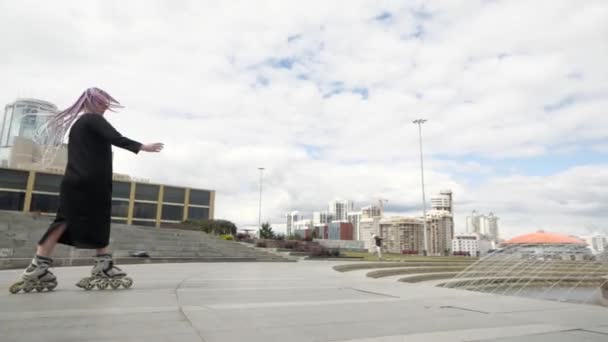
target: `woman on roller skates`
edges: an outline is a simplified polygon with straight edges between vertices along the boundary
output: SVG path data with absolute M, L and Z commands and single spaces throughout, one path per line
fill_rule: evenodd
M 126 288 L 131 287 L 132 281 L 124 272 L 114 265 L 112 257 L 108 249 L 110 233 L 112 186 L 112 145 L 137 153 L 141 151 L 150 152 L 160 152 L 164 147 L 162 143 L 142 144 L 122 136 L 103 116 L 106 111 L 121 107 L 118 101 L 99 88 L 88 88 L 72 106 L 54 116 L 48 123 L 49 132 L 52 132 L 55 143 L 61 143 L 69 130 L 68 159 L 65 173 L 60 186 L 60 203 L 56 218 L 38 243 L 36 254 L 31 263 L 22 274 L 21 279 L 10 288 L 10 293 L 16 293 L 22 290 L 28 293 L 34 289 L 38 291 L 54 289 L 57 285 L 56 276 L 48 270 L 52 262 L 51 256 L 57 243 L 85 249 L 96 249 L 96 255 L 90 277 L 84 278 L 76 285 L 89 290 L 96 286 L 100 289 L 110 286 L 115 289 L 121 285 Z

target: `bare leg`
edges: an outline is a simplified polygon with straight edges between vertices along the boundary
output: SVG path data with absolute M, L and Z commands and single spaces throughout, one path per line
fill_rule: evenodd
M 109 252 L 109 248 L 107 246 L 105 247 L 96 249 L 96 254 L 99 255 L 110 254 Z
M 36 254 L 45 257 L 50 258 L 57 243 L 59 239 L 64 232 L 66 228 L 65 223 L 56 228 L 50 233 L 45 241 L 37 246 Z

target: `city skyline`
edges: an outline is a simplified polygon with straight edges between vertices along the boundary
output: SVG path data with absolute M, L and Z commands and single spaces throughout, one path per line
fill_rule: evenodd
M 255 3 L 131 1 L 117 5 L 104 2 L 0 3 L 0 27 L 5 33 L 6 52 L 0 55 L 0 72 L 7 81 L 0 84 L 0 102 L 2 106 L 22 97 L 43 99 L 65 109 L 87 87 L 99 85 L 126 107 L 106 117 L 125 136 L 142 141 L 164 141 L 166 148 L 161 157 L 137 157 L 115 150 L 114 171 L 168 184 L 182 184 L 217 191 L 217 218 L 228 219 L 243 227 L 257 225 L 259 205 L 259 166 L 265 166 L 261 221 L 282 222 L 291 207 L 310 213 L 337 193 L 358 203 L 372 204 L 379 198 L 386 198 L 385 215 L 417 215 L 422 211 L 417 127 L 410 122 L 425 117 L 423 132 L 426 195 L 448 188 L 454 191 L 454 220 L 457 231 L 462 231 L 472 210 L 500 215 L 501 238 L 541 230 L 580 235 L 608 231 L 608 116 L 604 114 L 608 98 L 608 41 L 608 3 L 601 1 L 578 2 L 556 1 L 534 3 L 489 1 L 420 2 L 313 1 L 305 2 L 260 1 Z

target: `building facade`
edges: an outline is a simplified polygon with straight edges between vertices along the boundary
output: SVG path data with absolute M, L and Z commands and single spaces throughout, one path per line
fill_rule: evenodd
M 295 226 L 295 222 L 299 221 L 303 218 L 302 217 L 298 211 L 293 211 L 287 214 L 286 215 L 286 233 L 288 236 L 293 234 L 293 231 Z
M 113 183 L 112 204 L 112 222 L 126 224 L 159 227 L 164 223 L 177 223 L 189 220 L 214 219 L 215 191 L 159 184 L 144 183 L 114 179 Z M 62 174 L 58 173 L 39 172 L 31 170 L 0 168 L 0 210 L 8 210 L 35 213 L 47 216 L 55 216 L 59 205 L 59 193 Z
M 16 138 L 19 137 L 33 142 L 36 135 L 36 131 L 48 121 L 57 111 L 57 107 L 53 104 L 46 101 L 35 99 L 18 99 L 12 103 L 6 104 L 3 117 L 0 123 L 0 166 L 5 167 L 17 167 L 11 162 L 11 151 L 15 143 Z M 45 144 L 47 141 L 37 141 L 38 144 Z
M 390 253 L 396 253 L 415 254 L 422 255 L 424 248 L 424 242 L 423 223 L 421 219 L 410 217 L 392 217 L 379 220 L 379 235 L 383 240 L 383 246 L 386 251 Z M 371 242 L 371 236 L 369 238 Z
M 380 206 L 370 205 L 369 206 L 363 207 L 361 210 L 361 217 L 364 218 L 382 217 L 382 212 Z
M 447 211 L 453 214 L 453 194 L 451 190 L 441 190 L 440 193 L 431 197 L 431 206 L 433 210 L 443 211 Z
M 348 222 L 352 224 L 354 231 L 353 239 L 358 240 L 359 240 L 360 236 L 359 227 L 360 229 L 360 221 L 362 217 L 362 213 L 360 212 L 350 212 L 347 214 L 347 218 Z
M 328 240 L 353 240 L 354 233 L 354 229 L 352 224 L 348 222 L 333 222 L 329 224 Z
M 333 221 L 333 217 L 332 214 L 327 211 L 322 211 L 318 212 L 313 212 L 313 224 L 327 224 Z
M 478 256 L 487 254 L 491 250 L 495 249 L 496 245 L 492 241 L 480 238 L 479 234 L 457 234 L 452 241 L 452 254 L 457 255 Z
M 452 215 L 450 212 L 442 210 L 432 210 L 427 213 L 426 219 L 428 246 L 428 254 L 437 256 L 444 255 L 450 255 L 452 248 L 452 240 L 454 236 L 454 224 Z
M 349 221 L 347 216 L 348 212 L 353 211 L 354 205 L 353 201 L 345 200 L 334 200 L 329 203 L 329 211 L 333 217 L 333 221 L 345 222 Z
M 369 249 L 367 250 L 372 250 L 374 246 L 372 239 L 372 235 L 375 234 L 380 235 L 380 217 L 372 217 L 370 218 L 361 218 L 359 225 L 359 239 L 364 242 L 364 248 Z
M 498 243 L 500 238 L 498 223 L 499 218 L 491 212 L 487 215 L 478 214 L 475 210 L 466 219 L 467 233 L 477 234 L 486 238 L 494 242 L 494 243 Z

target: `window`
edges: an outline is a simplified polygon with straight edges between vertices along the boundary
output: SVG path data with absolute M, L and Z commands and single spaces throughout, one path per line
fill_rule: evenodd
M 208 208 L 190 207 L 188 209 L 188 219 L 193 220 L 209 219 L 209 210 Z
M 194 189 L 190 191 L 190 198 L 189 203 L 195 205 L 204 205 L 208 206 L 210 202 L 210 193 L 209 191 L 201 190 L 194 190 Z
M 111 213 L 112 217 L 128 217 L 128 214 L 129 202 L 125 201 L 116 200 L 112 200 L 112 209 Z
M 0 188 L 17 189 L 22 190 L 26 190 L 27 186 L 27 182 L 29 174 L 29 172 L 25 171 L 10 170 L 6 169 L 0 169 Z
M 165 220 L 177 220 L 182 221 L 183 217 L 183 212 L 184 208 L 183 206 L 169 205 L 163 205 L 162 210 L 162 219 Z
M 116 198 L 130 199 L 131 183 L 116 181 L 115 181 L 113 182 L 112 193 L 112 198 Z
M 169 187 L 164 187 L 164 191 L 163 202 L 178 203 L 184 203 L 185 195 L 185 189 L 181 188 Z
M 154 221 L 149 221 L 133 220 L 132 223 L 133 225 L 142 226 L 147 226 L 154 227 L 156 226 L 156 222 Z
M 40 173 L 36 173 L 35 179 L 34 190 L 37 191 L 54 192 L 59 193 L 60 189 L 60 184 L 63 176 L 50 174 Z
M 136 184 L 135 199 L 139 200 L 156 201 L 158 200 L 159 185 L 156 185 L 138 183 Z
M 25 197 L 25 193 L 20 192 L 16 192 L 0 191 L 0 210 L 8 210 L 19 211 L 23 209 Z
M 32 194 L 32 199 L 30 211 L 36 212 L 53 213 L 57 212 L 59 205 L 59 195 L 36 194 Z
M 151 219 L 155 219 L 156 218 L 157 204 L 145 203 L 135 203 L 134 206 L 134 212 L 133 216 L 139 218 Z

